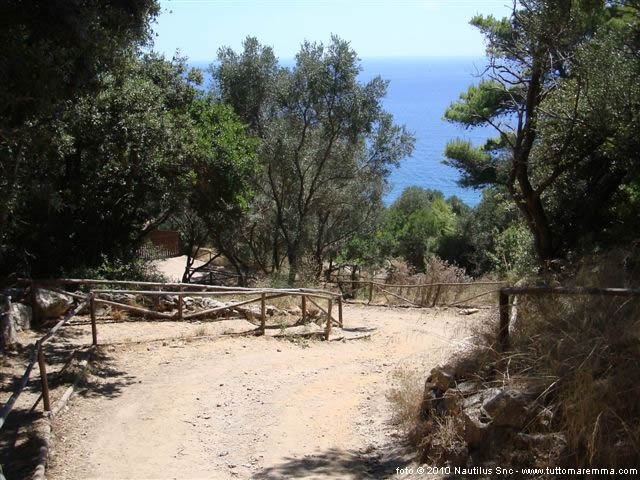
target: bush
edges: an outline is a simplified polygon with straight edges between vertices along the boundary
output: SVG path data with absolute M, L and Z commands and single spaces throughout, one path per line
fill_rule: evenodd
M 98 268 L 80 268 L 68 271 L 63 273 L 63 277 L 108 280 L 117 280 L 155 282 L 166 282 L 167 278 L 162 273 L 158 271 L 157 267 L 149 260 L 137 259 L 127 262 L 120 259 L 110 260 L 103 256 L 103 262 Z

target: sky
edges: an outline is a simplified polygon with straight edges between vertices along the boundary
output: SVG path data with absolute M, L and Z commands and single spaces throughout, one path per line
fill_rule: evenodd
M 224 45 L 240 52 L 243 39 L 250 35 L 257 37 L 260 43 L 273 47 L 275 54 L 282 59 L 293 58 L 304 40 L 328 42 L 333 33 L 348 41 L 361 58 L 400 57 L 478 57 L 484 54 L 484 44 L 481 34 L 467 23 L 476 13 L 501 17 L 509 14 L 512 0 L 228 0 L 161 0 L 162 12 L 154 26 L 155 38 L 154 49 L 170 58 L 179 50 L 181 55 L 187 56 L 193 62 L 209 62 L 215 59 L 218 49 Z

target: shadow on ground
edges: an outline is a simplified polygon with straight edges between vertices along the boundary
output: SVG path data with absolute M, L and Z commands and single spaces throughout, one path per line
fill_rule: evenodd
M 39 455 L 40 449 L 43 445 L 42 438 L 33 431 L 33 422 L 42 416 L 39 412 L 30 413 L 26 408 L 12 411 L 2 429 L 2 434 L 0 438 L 0 464 L 7 479 L 30 478 Z
M 413 460 L 414 455 L 406 446 L 388 445 L 377 449 L 355 450 L 345 450 L 334 448 L 321 452 L 299 458 L 288 458 L 281 464 L 266 468 L 255 474 L 252 478 L 263 480 L 273 480 L 287 478 L 336 478 L 381 479 L 395 476 L 398 470 L 410 464 Z

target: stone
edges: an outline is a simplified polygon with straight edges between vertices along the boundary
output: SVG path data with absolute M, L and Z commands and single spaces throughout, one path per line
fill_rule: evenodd
M 468 381 L 470 382 L 462 382 L 458 383 L 451 389 L 456 391 L 460 396 L 467 397 L 473 394 L 478 393 L 479 387 L 477 383 Z
M 531 453 L 536 457 L 545 459 L 549 462 L 557 461 L 565 454 L 567 446 L 567 441 L 565 436 L 561 433 L 548 433 L 528 434 L 519 432 L 516 438 L 517 446 Z
M 492 418 L 492 423 L 496 426 L 502 426 L 520 428 L 524 426 L 528 419 L 530 411 L 529 407 L 530 399 L 528 395 L 518 391 L 506 388 L 487 398 L 483 404 L 483 408 L 488 415 Z
M 256 306 L 250 305 L 245 305 L 247 306 L 236 307 L 235 310 L 242 315 L 243 315 L 246 320 L 250 322 L 254 322 L 260 319 L 261 313 L 261 308 Z
M 464 440 L 469 446 L 474 447 L 482 445 L 487 438 L 492 420 L 489 418 L 481 407 L 476 405 L 472 407 L 463 409 L 462 415 L 464 426 Z
M 63 315 L 71 309 L 74 303 L 71 296 L 44 289 L 37 289 L 35 295 L 35 302 L 40 318 L 55 318 Z
M 430 382 L 426 382 L 421 408 L 421 414 L 424 419 L 428 418 L 433 413 L 446 413 L 446 409 L 443 404 L 443 392 L 438 389 Z
M 453 370 L 448 367 L 444 366 L 437 366 L 431 370 L 431 373 L 428 381 L 434 384 L 437 389 L 444 392 L 448 389 L 455 384 L 455 374 Z
M 480 310 L 476 308 L 469 308 L 467 309 L 458 310 L 461 315 L 471 315 L 479 312 Z
M 10 313 L 9 311 L 10 318 L 9 322 L 13 322 L 17 331 L 20 331 L 31 328 L 32 316 L 32 310 L 30 306 L 20 303 L 12 303 Z

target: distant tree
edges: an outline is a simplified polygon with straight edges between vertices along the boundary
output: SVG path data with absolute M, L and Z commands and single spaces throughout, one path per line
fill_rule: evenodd
M 441 243 L 444 238 L 454 233 L 457 225 L 456 216 L 441 192 L 419 187 L 408 187 L 402 193 L 385 212 L 380 223 L 379 230 L 376 236 L 380 244 L 380 249 L 387 257 L 396 256 L 403 256 L 417 271 L 424 271 L 427 259 L 438 252 Z
M 414 139 L 405 129 L 394 124 L 391 116 L 382 109 L 381 100 L 386 93 L 387 83 L 378 77 L 363 85 L 357 79 L 360 68 L 356 55 L 346 42 L 334 36 L 329 46 L 305 42 L 296 57 L 296 65 L 291 69 L 279 67 L 270 48 L 261 46 L 253 37 L 246 39 L 242 55 L 225 48 L 219 52 L 219 65 L 212 67 L 218 93 L 224 102 L 230 104 L 242 118 L 263 141 L 259 156 L 264 174 L 256 183 L 262 194 L 273 202 L 274 219 L 273 230 L 274 264 L 278 264 L 276 250 L 282 241 L 289 265 L 289 284 L 294 283 L 302 258 L 308 254 L 319 256 L 332 245 L 348 239 L 363 220 L 357 218 L 358 211 L 366 216 L 372 208 L 363 207 L 362 200 L 378 200 L 391 167 L 412 151 Z
M 257 173 L 256 154 L 258 142 L 247 134 L 247 129 L 229 106 L 219 103 L 209 97 L 196 100 L 191 107 L 195 144 L 192 154 L 193 158 L 186 176 L 190 183 L 186 191 L 186 197 L 190 209 L 197 213 L 200 220 L 205 227 L 209 238 L 233 265 L 237 271 L 240 285 L 247 285 L 247 266 L 237 253 L 238 235 L 238 222 L 242 214 L 247 209 L 252 193 L 249 180 Z

